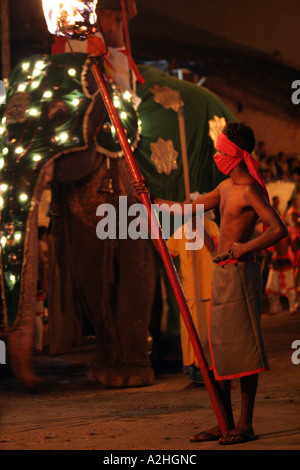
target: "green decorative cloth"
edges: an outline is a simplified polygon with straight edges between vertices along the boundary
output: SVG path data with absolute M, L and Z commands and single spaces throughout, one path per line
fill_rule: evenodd
M 210 191 L 224 179 L 224 175 L 219 171 L 214 162 L 213 157 L 215 150 L 213 141 L 209 136 L 209 122 L 216 116 L 227 121 L 236 121 L 236 117 L 224 103 L 214 94 L 205 88 L 192 83 L 180 80 L 165 73 L 154 67 L 139 64 L 138 68 L 145 81 L 144 85 L 138 84 L 137 93 L 142 100 L 138 108 L 138 112 L 142 127 L 141 138 L 135 155 L 142 173 L 149 183 L 150 191 L 153 196 L 174 201 L 182 201 L 186 199 L 179 127 L 178 108 L 183 106 L 190 184 L 191 192 L 197 191 L 201 193 Z M 180 335 L 180 314 L 174 294 L 167 276 L 163 277 L 166 285 L 169 309 L 165 337 L 170 338 Z M 174 260 L 176 269 L 180 268 L 179 260 Z
M 139 64 L 138 68 L 145 81 L 144 85 L 138 84 L 137 93 L 142 100 L 138 108 L 139 117 L 142 122 L 142 131 L 141 140 L 135 153 L 138 162 L 143 176 L 148 180 L 151 191 L 156 197 L 177 201 L 183 201 L 185 197 L 184 179 L 179 128 L 178 112 L 173 109 L 175 98 L 161 98 L 162 104 L 155 101 L 155 92 L 159 95 L 158 87 L 178 91 L 183 104 L 189 171 L 191 192 L 197 191 L 201 193 L 211 191 L 224 177 L 217 168 L 212 158 L 215 151 L 213 142 L 209 136 L 209 121 L 215 116 L 224 117 L 226 121 L 236 121 L 235 117 L 226 105 L 215 95 L 208 90 L 195 84 L 177 79 L 153 67 Z M 151 145 L 155 144 L 160 140 L 172 142 L 174 150 L 177 154 L 176 163 L 168 175 L 164 170 L 160 173 L 156 165 L 151 159 L 153 152 Z M 165 168 L 169 169 L 168 159 L 172 161 L 172 151 L 168 145 L 164 146 L 158 144 L 158 155 L 160 150 L 161 164 L 166 159 Z
M 5 103 L 0 110 L 0 142 L 1 146 L 0 163 L 1 193 L 1 234 L 2 294 L 5 300 L 6 326 L 12 326 L 18 314 L 22 272 L 27 264 L 31 262 L 30 255 L 26 249 L 26 240 L 29 216 L 33 211 L 40 195 L 38 190 L 44 186 L 39 177 L 46 164 L 54 159 L 72 152 L 82 152 L 82 159 L 85 152 L 93 149 L 110 156 L 121 156 L 122 152 L 114 130 L 92 75 L 86 54 L 70 54 L 66 53 L 50 56 L 39 55 L 30 57 L 16 66 L 9 77 Z M 115 84 L 109 84 L 109 90 L 113 100 L 117 101 L 120 117 L 133 149 L 137 145 L 139 137 L 138 117 L 129 99 L 124 99 L 122 92 Z

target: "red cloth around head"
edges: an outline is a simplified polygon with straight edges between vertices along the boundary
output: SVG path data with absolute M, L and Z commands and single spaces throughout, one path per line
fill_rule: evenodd
M 254 159 L 248 152 L 242 149 L 232 142 L 228 138 L 224 133 L 221 133 L 217 139 L 216 148 L 219 152 L 222 152 L 222 154 L 215 154 L 214 159 L 218 168 L 223 174 L 227 175 L 243 160 L 244 160 L 250 173 L 253 177 L 259 184 L 267 201 L 270 202 L 268 192 L 257 170 L 259 162 Z

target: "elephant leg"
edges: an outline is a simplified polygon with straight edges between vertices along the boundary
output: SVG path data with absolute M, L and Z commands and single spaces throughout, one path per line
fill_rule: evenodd
M 31 213 L 28 222 L 27 248 L 24 252 L 24 256 L 28 260 L 24 269 L 20 292 L 19 307 L 19 313 L 14 326 L 8 336 L 8 348 L 11 366 L 16 377 L 24 386 L 32 390 L 42 381 L 35 373 L 32 366 L 35 324 L 35 310 L 37 279 L 38 260 L 37 241 L 37 204 L 36 207 Z
M 80 303 L 86 314 L 94 327 L 96 339 L 96 353 L 93 361 L 87 373 L 87 377 L 89 381 L 101 383 L 106 386 L 110 386 L 107 370 L 112 370 L 118 367 L 120 363 L 120 355 L 119 344 L 114 316 L 114 290 L 115 280 L 114 257 L 116 242 L 115 240 L 99 240 L 96 235 L 95 229 L 89 226 L 73 214 L 68 214 L 71 249 L 73 256 L 73 271 L 72 275 L 74 285 L 80 298 Z
M 9 335 L 8 344 L 11 365 L 15 375 L 26 388 L 33 389 L 42 381 L 32 370 L 32 355 L 34 339 L 34 323 L 31 322 L 26 325 L 24 330 L 21 328 L 16 329 Z
M 132 387 L 151 385 L 154 381 L 154 372 L 152 368 L 148 349 L 147 338 L 149 334 L 149 328 L 157 278 L 156 257 L 150 240 L 129 240 L 120 240 L 118 257 L 119 265 L 119 279 L 117 303 L 116 320 L 122 354 L 123 368 L 122 372 L 125 380 L 125 386 Z

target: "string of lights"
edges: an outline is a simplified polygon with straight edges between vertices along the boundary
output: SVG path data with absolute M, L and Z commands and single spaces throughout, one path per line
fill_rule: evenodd
M 84 150 L 92 143 L 100 153 L 112 158 L 120 158 L 123 154 L 114 127 L 102 102 L 101 96 L 96 90 L 90 70 L 89 58 L 84 54 L 60 54 L 52 56 L 34 56 L 19 64 L 13 71 L 9 79 L 6 97 L 6 105 L 2 105 L 0 111 L 0 140 L 1 144 L 0 165 L 0 193 L 1 227 L 0 236 L 2 259 L 3 283 L 8 304 L 17 305 L 21 278 L 22 266 L 26 260 L 23 255 L 26 235 L 26 224 L 31 208 L 36 202 L 33 197 L 39 174 L 46 163 L 70 152 Z M 133 104 L 132 94 L 127 90 L 123 90 L 110 80 L 109 90 L 125 130 L 130 146 L 134 149 L 139 141 L 141 132 L 141 123 Z M 95 113 L 100 107 L 104 114 L 103 121 L 94 123 Z M 13 324 L 16 313 L 9 320 L 9 324 Z

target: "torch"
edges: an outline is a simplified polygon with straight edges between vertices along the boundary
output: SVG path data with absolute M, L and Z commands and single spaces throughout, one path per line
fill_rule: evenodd
M 204 381 L 217 417 L 220 428 L 223 434 L 229 431 L 229 423 L 216 389 L 215 383 L 210 374 L 195 327 L 184 296 L 176 270 L 164 239 L 158 219 L 152 206 L 151 200 L 147 190 L 139 195 L 146 211 L 153 237 L 155 238 L 180 311 L 185 324 L 199 364 Z M 66 0 L 42 0 L 44 12 L 49 31 L 53 34 L 64 36 L 71 39 L 85 40 L 96 32 L 97 28 L 96 8 L 97 0 L 90 1 Z M 138 182 L 143 182 L 143 178 L 136 162 L 119 117 L 112 100 L 103 74 L 97 62 L 95 57 L 91 57 L 92 63 L 92 71 L 117 136 L 133 179 Z

